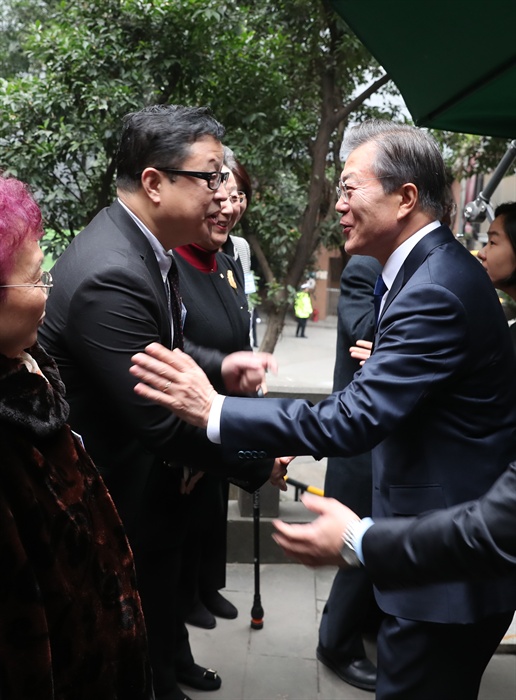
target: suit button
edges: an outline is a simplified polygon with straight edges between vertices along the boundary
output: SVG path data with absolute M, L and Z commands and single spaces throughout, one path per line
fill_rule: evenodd
M 245 458 L 246 460 L 245 452 L 241 450 L 239 451 L 238 452 L 238 459 L 244 460 Z
M 259 451 L 258 455 L 260 459 L 265 459 L 267 457 L 267 453 L 266 452 L 262 450 L 263 451 Z

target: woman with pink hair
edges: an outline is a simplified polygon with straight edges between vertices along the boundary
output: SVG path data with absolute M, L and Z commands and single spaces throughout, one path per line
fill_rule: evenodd
M 0 694 L 3 700 L 92 700 L 150 700 L 154 697 L 148 661 L 146 635 L 135 579 L 132 555 L 117 512 L 99 474 L 83 448 L 81 440 L 67 425 L 68 405 L 56 365 L 37 343 L 37 331 L 44 318 L 46 300 L 52 286 L 50 274 L 42 270 L 43 254 L 38 243 L 43 234 L 41 211 L 26 186 L 17 179 L 0 176 L 0 454 Z

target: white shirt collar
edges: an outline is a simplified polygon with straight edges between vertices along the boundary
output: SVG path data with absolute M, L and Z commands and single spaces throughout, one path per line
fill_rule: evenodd
M 386 262 L 381 274 L 387 288 L 390 289 L 400 269 L 410 253 L 420 240 L 429 233 L 441 225 L 439 221 L 435 220 L 413 234 L 398 247 L 393 252 Z

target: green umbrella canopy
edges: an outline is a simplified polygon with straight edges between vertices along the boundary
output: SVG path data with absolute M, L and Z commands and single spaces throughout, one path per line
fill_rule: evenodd
M 514 138 L 516 133 L 516 0 L 492 0 L 486 1 L 434 0 L 425 4 L 412 0 L 332 0 L 333 7 L 388 73 L 399 89 L 416 125 L 457 132 Z

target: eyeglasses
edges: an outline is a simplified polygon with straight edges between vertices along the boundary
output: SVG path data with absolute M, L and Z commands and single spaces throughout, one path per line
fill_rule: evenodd
M 243 203 L 246 198 L 246 194 L 242 191 L 238 191 L 231 194 L 230 194 L 228 198 L 231 204 L 242 203 Z
M 217 191 L 221 185 L 228 180 L 230 173 L 229 171 L 225 172 L 215 171 L 210 172 L 198 171 L 190 171 L 168 168 L 164 168 L 155 166 L 155 169 L 164 172 L 172 174 L 188 176 L 205 180 L 207 183 L 209 189 L 213 191 Z M 136 175 L 142 175 L 140 173 Z
M 53 280 L 50 272 L 46 271 L 43 271 L 40 278 L 39 282 L 31 284 L 27 283 L 23 284 L 14 284 L 0 285 L 0 288 L 23 287 L 41 288 L 44 292 L 47 297 L 48 297 L 50 290 L 53 286 Z
M 338 199 L 343 198 L 344 202 L 349 203 L 350 194 L 356 187 L 349 187 L 346 182 L 341 180 L 336 188 Z M 358 185 L 363 182 L 382 179 L 393 176 L 379 176 L 381 177 L 368 178 L 358 181 L 354 182 L 353 185 Z

